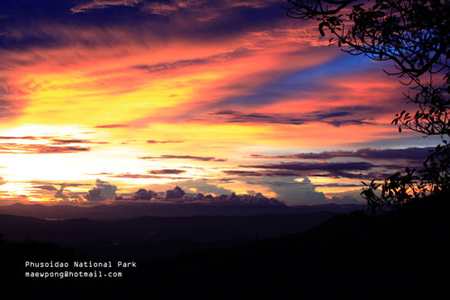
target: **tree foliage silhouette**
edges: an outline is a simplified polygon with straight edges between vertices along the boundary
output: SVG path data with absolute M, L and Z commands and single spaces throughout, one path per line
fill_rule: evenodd
M 378 184 L 375 180 L 366 185 L 361 194 L 368 202 L 369 207 L 374 211 L 385 207 L 394 208 L 412 200 L 432 194 L 448 192 L 450 185 L 449 163 L 450 159 L 450 145 L 448 141 L 450 130 L 450 103 L 449 99 L 450 89 L 450 69 L 449 65 L 450 49 L 450 0 L 288 0 L 290 7 L 286 8 L 287 15 L 292 18 L 304 20 L 313 20 L 317 22 L 320 35 L 330 37 L 330 44 L 335 44 L 344 51 L 352 55 L 363 55 L 375 61 L 388 61 L 393 63 L 393 70 L 385 71 L 390 76 L 398 76 L 400 82 L 409 87 L 408 92 L 403 95 L 407 101 L 414 104 L 417 110 L 413 112 L 404 110 L 396 115 L 392 123 L 398 125 L 399 130 L 408 129 L 428 136 L 437 135 L 441 137 L 441 142 L 428 157 L 423 164 L 423 169 L 417 170 L 406 168 L 405 173 L 396 173 Z

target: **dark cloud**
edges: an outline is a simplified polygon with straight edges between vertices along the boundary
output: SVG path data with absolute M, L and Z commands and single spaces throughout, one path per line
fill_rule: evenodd
M 224 170 L 222 172 L 228 175 L 237 176 L 255 176 L 257 177 L 262 176 L 266 177 L 267 175 L 266 173 L 254 171 L 240 170 Z
M 152 170 L 148 171 L 149 174 L 160 175 L 176 175 L 181 174 L 186 172 L 185 170 L 173 169 L 163 169 L 159 170 Z
M 76 139 L 54 139 L 52 140 L 54 144 L 65 144 L 82 143 L 92 143 L 92 142 L 88 140 Z
M 45 154 L 68 153 L 86 152 L 91 150 L 91 148 L 83 145 L 86 144 L 107 144 L 107 142 L 97 142 L 90 140 L 73 138 L 48 136 L 0 136 L 0 140 L 11 141 L 15 142 L 4 143 L 0 143 L 0 153 L 19 154 Z M 17 143 L 22 140 L 25 141 L 46 141 L 50 144 L 32 143 Z
M 97 179 L 96 182 L 96 187 L 101 190 L 101 195 L 105 197 L 107 199 L 112 199 L 116 196 L 117 186 L 111 184 L 105 181 L 103 181 L 99 179 Z
M 57 190 L 56 194 L 53 196 L 57 199 L 69 200 L 67 199 L 69 199 L 69 195 L 68 197 L 65 193 L 64 195 L 64 188 L 66 187 L 62 186 L 61 186 L 59 190 Z
M 425 147 L 421 148 L 417 147 L 409 147 L 411 148 L 395 149 L 384 149 L 362 148 L 357 150 L 347 151 L 342 150 L 318 152 L 319 153 L 300 153 L 289 155 L 281 155 L 275 156 L 259 155 L 255 154 L 251 155 L 252 158 L 267 159 L 293 159 L 316 160 L 328 160 L 340 158 L 358 158 L 373 161 L 383 160 L 408 161 L 411 163 L 422 163 L 434 148 L 430 147 Z
M 249 177 L 272 178 L 281 178 L 279 177 L 295 178 L 309 176 L 319 177 L 336 178 L 344 178 L 362 180 L 382 179 L 388 177 L 393 174 L 386 171 L 383 172 L 379 171 L 378 172 L 348 171 L 330 170 L 321 172 L 312 170 L 286 171 L 271 170 L 267 171 L 256 171 L 234 170 L 224 170 L 223 173 L 229 176 L 238 177 Z M 395 170 L 399 170 L 402 168 L 400 167 Z
M 45 181 L 41 182 L 37 181 L 32 182 L 33 183 L 33 187 L 49 191 L 57 191 L 54 195 L 54 199 L 61 199 L 67 202 L 78 202 L 83 199 L 81 198 L 82 192 L 75 192 L 67 188 L 74 187 L 79 187 L 88 185 L 83 183 L 69 182 L 49 182 Z M 54 186 L 59 186 L 59 189 Z
M 170 159 L 181 159 L 188 160 L 205 161 L 209 161 L 222 162 L 227 161 L 226 159 L 222 159 L 213 157 L 193 156 L 189 155 L 162 155 L 160 156 L 151 156 L 139 157 L 139 159 L 150 160 Z
M 260 193 L 238 194 L 233 192 L 228 195 L 221 194 L 223 195 L 216 196 L 199 194 L 190 196 L 184 196 L 185 201 L 199 201 L 216 203 L 225 204 L 245 204 L 268 205 L 284 205 L 283 202 L 275 198 L 269 198 Z
M 177 186 L 172 190 L 170 190 L 166 191 L 165 198 L 167 200 L 171 199 L 175 199 L 182 198 L 186 193 L 178 186 Z
M 150 73 L 163 71 L 167 71 L 181 68 L 194 65 L 199 65 L 207 63 L 207 59 L 195 59 L 191 60 L 184 60 L 173 63 L 162 63 L 154 65 L 138 65 L 133 67 L 133 68 L 141 70 L 143 70 Z
M 144 189 L 139 189 L 132 197 L 133 200 L 146 200 L 148 201 L 154 198 L 158 198 L 158 194 L 156 192 L 149 190 L 148 191 Z
M 89 190 L 87 194 L 83 197 L 87 200 L 91 202 L 97 202 L 104 201 L 107 199 L 101 194 L 102 190 L 100 188 L 96 188 L 94 187 L 93 189 Z
M 356 150 L 342 150 L 302 153 L 287 155 L 261 155 L 253 154 L 250 158 L 259 159 L 282 160 L 287 159 L 291 160 L 287 162 L 245 165 L 240 165 L 238 169 L 231 169 L 222 171 L 225 175 L 235 177 L 281 178 L 315 176 L 315 177 L 344 178 L 358 180 L 371 180 L 375 179 L 380 180 L 388 177 L 397 171 L 402 171 L 406 166 L 411 167 L 420 168 L 425 159 L 433 148 L 429 147 L 421 148 L 417 147 L 400 149 L 380 149 L 364 148 Z M 294 158 L 302 161 L 292 161 Z
M 381 180 L 387 178 L 393 174 L 393 171 L 403 170 L 404 168 L 400 166 L 392 166 L 392 168 L 383 168 L 382 170 L 365 172 L 355 172 L 335 171 L 327 173 L 317 173 L 310 174 L 308 175 L 318 177 L 339 178 L 345 178 L 359 180 L 374 180 L 372 179 Z
M 263 169 L 276 169 L 281 170 L 304 171 L 327 171 L 331 172 L 338 171 L 366 171 L 377 166 L 373 164 L 368 162 L 324 162 L 316 163 L 294 162 L 281 162 L 283 163 L 276 164 L 254 165 L 242 166 L 240 167 Z
M 261 194 L 253 191 L 247 194 L 238 195 L 232 192 L 215 196 L 208 194 L 206 195 L 201 193 L 193 194 L 187 194 L 181 187 L 177 186 L 175 188 L 166 191 L 163 196 L 159 193 L 152 191 L 153 190 L 140 189 L 130 197 L 117 196 L 115 200 L 118 201 L 156 201 L 184 203 L 191 202 L 216 203 L 221 204 L 243 204 L 284 205 L 284 203 L 274 198 L 268 198 Z
M 334 120 L 329 120 L 327 123 L 336 127 L 346 126 L 351 125 L 363 125 L 374 124 L 373 122 L 367 119 L 345 119 L 341 120 L 337 119 L 332 119 Z
M 179 69 L 192 66 L 196 66 L 210 64 L 218 62 L 222 63 L 230 60 L 246 56 L 250 54 L 251 50 L 243 48 L 238 48 L 240 49 L 230 52 L 221 53 L 207 57 L 185 60 L 180 60 L 173 62 L 166 62 L 153 65 L 137 65 L 132 67 L 132 68 L 145 71 L 151 73 L 155 72 L 168 71 Z
M 84 13 L 90 11 L 88 10 L 100 9 L 104 9 L 116 6 L 128 6 L 130 7 L 135 6 L 140 3 L 145 1 L 141 0 L 92 0 L 90 1 L 86 1 L 71 8 L 71 12 L 76 13 Z
M 53 16 L 54 22 L 53 33 L 57 32 L 57 25 L 62 25 L 65 18 L 68 22 L 74 21 L 70 16 L 70 7 L 76 2 L 73 0 L 64 1 L 52 0 L 41 1 L 35 0 L 19 0 L 15 1 L 1 1 L 0 10 L 5 14 L 9 15 L 9 18 L 4 19 L 0 19 L 0 28 L 4 29 L 0 37 L 0 48 L 20 51 L 32 47 L 58 47 L 67 42 L 68 37 L 52 35 L 50 27 L 45 29 L 46 25 L 50 24 Z
M 104 201 L 108 199 L 114 199 L 116 195 L 117 187 L 117 186 L 111 184 L 105 181 L 98 179 L 97 178 L 96 183 L 96 187 L 95 187 L 88 191 L 88 193 L 83 196 L 85 199 L 91 202 L 97 202 Z
M 215 110 L 215 111 L 208 113 L 202 117 L 194 119 L 198 121 L 218 120 L 230 123 L 264 123 L 283 124 L 302 125 L 302 124 L 315 122 L 326 123 L 338 127 L 348 125 L 353 125 L 374 124 L 371 120 L 374 115 L 374 110 L 376 115 L 377 115 L 383 112 L 376 108 L 364 106 L 346 107 L 347 106 L 330 109 L 327 111 L 317 111 L 305 113 L 285 113 L 281 114 L 259 113 L 245 113 L 234 110 L 226 109 Z M 255 104 L 259 105 L 260 103 Z
M 185 33 L 190 37 L 215 39 L 220 36 L 225 37 L 245 31 L 251 31 L 255 28 L 269 28 L 273 22 L 285 17 L 284 12 L 279 5 L 284 1 L 276 1 L 279 3 L 274 3 L 274 1 L 264 1 L 264 5 L 240 5 L 233 1 L 190 0 L 180 1 L 174 0 L 172 1 L 154 1 L 148 2 L 142 7 L 144 11 L 156 16 L 160 16 L 159 20 L 171 23 L 172 21 L 176 21 L 182 24 L 189 24 L 190 28 L 183 28 Z
M 0 153 L 11 154 L 55 154 L 74 153 L 91 151 L 91 147 L 69 146 L 51 146 L 39 144 L 21 144 L 10 143 L 6 144 L 0 144 Z
M 429 156 L 431 152 L 435 148 L 429 147 L 420 148 L 416 147 L 410 147 L 412 148 L 398 149 L 378 149 L 366 148 L 355 151 L 356 156 L 362 158 L 372 160 L 408 160 L 408 161 L 421 163 Z
M 53 144 L 57 145 L 74 144 L 109 144 L 106 142 L 95 142 L 90 140 L 80 139 L 52 139 Z
M 226 122 L 233 123 L 268 123 L 287 124 L 300 125 L 306 122 L 302 117 L 296 117 L 292 115 L 286 114 L 265 114 L 257 113 L 245 114 L 237 111 L 231 110 L 220 110 L 208 114 L 211 116 L 219 117 L 222 120 Z
M 305 174 L 305 172 L 287 171 L 260 171 L 238 170 L 224 170 L 223 173 L 227 175 L 233 176 L 254 177 L 296 177 L 301 176 Z
M 334 183 L 330 183 L 328 184 L 316 184 L 313 186 L 318 187 L 361 187 L 361 185 L 359 184 L 346 184 Z
M 271 6 L 275 3 L 283 3 L 282 1 L 276 0 L 267 0 L 263 1 L 255 0 L 238 1 L 234 0 L 219 1 L 201 0 L 170 0 L 168 1 L 158 1 L 146 2 L 145 8 L 152 14 L 164 16 L 168 16 L 180 12 L 189 12 L 193 13 L 200 12 L 210 12 L 209 7 L 213 6 L 213 4 L 217 5 L 221 9 L 226 9 L 243 7 L 250 8 L 259 9 Z M 206 16 L 202 19 L 208 19 Z M 215 16 L 210 16 L 211 18 Z
M 29 136 L 0 136 L 0 140 L 36 140 L 47 139 L 48 137 Z
M 404 169 L 404 166 L 395 164 L 375 164 L 363 161 L 356 161 L 354 162 L 285 162 L 273 164 L 249 165 L 244 165 L 238 166 L 242 169 L 234 170 L 223 170 L 222 172 L 228 176 L 243 177 L 277 178 L 284 177 L 305 177 L 310 176 L 336 178 L 344 178 L 362 180 L 368 180 L 385 178 L 391 175 L 393 170 L 397 171 Z
M 418 138 L 418 136 L 415 132 L 409 131 L 403 131 L 400 138 L 398 131 L 394 130 L 385 134 L 387 136 L 377 139 L 372 139 L 370 142 L 370 147 L 377 149 L 396 149 L 419 148 L 426 148 L 432 145 L 436 145 L 441 144 L 442 140 L 440 136 L 429 136 L 425 138 Z M 353 149 L 360 149 L 369 147 L 367 142 L 353 142 L 345 144 L 346 147 Z
M 155 15 L 163 16 L 165 17 L 182 12 L 197 13 L 202 10 L 202 6 L 206 5 L 208 1 L 202 0 L 178 1 L 171 0 L 167 1 L 154 1 L 146 3 L 145 8 L 148 13 Z
M 41 185 L 39 186 L 35 186 L 35 188 L 41 189 L 49 191 L 57 191 L 59 190 L 55 187 L 51 185 Z
M 324 122 L 337 127 L 348 125 L 356 125 L 373 124 L 374 117 L 388 112 L 390 111 L 382 107 L 361 105 L 361 106 L 356 105 L 354 106 L 341 106 L 320 111 L 316 111 L 312 113 L 312 119 L 317 122 L 321 120 Z

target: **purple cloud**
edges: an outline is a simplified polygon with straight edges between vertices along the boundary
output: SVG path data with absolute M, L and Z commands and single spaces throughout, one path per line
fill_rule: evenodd
M 173 169 L 163 169 L 159 170 L 152 170 L 148 171 L 149 174 L 160 175 L 176 175 L 181 174 L 186 172 L 185 170 Z
M 318 152 L 319 153 L 300 153 L 288 155 L 278 155 L 274 156 L 254 154 L 250 157 L 258 159 L 293 159 L 316 160 L 329 160 L 339 158 L 356 158 L 370 160 L 406 160 L 412 163 L 422 163 L 434 148 L 430 147 L 425 147 L 421 148 L 417 147 L 409 147 L 411 148 L 397 149 L 384 149 L 364 148 L 350 151 L 342 150 Z

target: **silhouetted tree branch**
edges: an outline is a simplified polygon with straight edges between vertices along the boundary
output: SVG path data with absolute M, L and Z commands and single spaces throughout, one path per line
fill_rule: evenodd
M 289 17 L 305 20 L 315 20 L 319 22 L 318 29 L 321 35 L 331 34 L 330 42 L 337 43 L 339 47 L 346 45 L 342 50 L 354 55 L 364 55 L 374 60 L 388 61 L 395 61 L 397 71 L 389 72 L 389 74 L 402 76 L 407 75 L 412 78 L 417 78 L 426 73 L 441 73 L 444 68 L 448 69 L 450 12 L 450 4 L 448 0 L 342 0 L 287 0 L 292 6 L 286 9 Z
M 290 7 L 286 8 L 287 16 L 297 19 L 317 21 L 320 35 L 330 37 L 330 44 L 335 44 L 344 51 L 352 55 L 363 55 L 375 61 L 388 61 L 394 63 L 394 69 L 385 73 L 398 76 L 403 84 L 409 86 L 409 92 L 404 96 L 408 101 L 416 105 L 417 111 L 413 112 L 403 111 L 396 115 L 392 123 L 400 126 L 398 130 L 407 129 L 429 136 L 440 135 L 443 143 L 438 145 L 423 164 L 423 169 L 417 171 L 406 168 L 405 174 L 397 173 L 386 179 L 381 183 L 372 182 L 366 185 L 361 195 L 366 198 L 371 209 L 387 207 L 391 209 L 410 201 L 434 193 L 438 193 L 449 190 L 450 175 L 449 171 L 450 153 L 450 146 L 447 141 L 450 130 L 450 103 L 449 99 L 450 89 L 450 69 L 449 65 L 450 49 L 450 0 L 288 0 Z

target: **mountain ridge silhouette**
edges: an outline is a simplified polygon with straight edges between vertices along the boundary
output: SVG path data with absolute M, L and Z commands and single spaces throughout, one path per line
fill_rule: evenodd
M 56 296 L 82 284 L 83 288 L 75 295 L 109 296 L 115 299 L 135 295 L 194 296 L 198 298 L 219 296 L 253 296 L 301 297 L 323 299 L 342 297 L 348 299 L 446 299 L 448 295 L 447 275 L 450 265 L 448 235 L 450 227 L 448 195 L 431 197 L 423 201 L 413 202 L 393 212 L 372 216 L 361 210 L 335 215 L 318 225 L 306 230 L 278 237 L 254 239 L 240 244 L 199 251 L 162 259 L 137 261 L 138 268 L 131 270 L 122 279 L 94 280 L 51 280 L 47 281 L 18 279 L 10 281 L 10 287 L 28 287 L 14 290 L 24 299 L 39 292 L 48 294 L 52 290 Z M 67 254 L 68 259 L 75 259 Z M 44 248 L 50 246 L 43 243 Z

